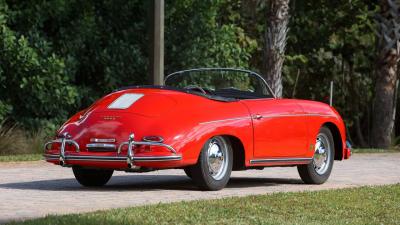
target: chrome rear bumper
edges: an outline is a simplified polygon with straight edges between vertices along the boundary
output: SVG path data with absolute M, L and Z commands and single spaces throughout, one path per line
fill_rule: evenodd
M 69 155 L 65 155 L 64 160 L 86 161 L 92 161 L 113 162 L 125 162 L 127 159 L 127 157 L 121 156 L 85 156 Z M 132 157 L 133 161 L 140 162 L 148 162 L 167 161 L 174 161 L 181 160 L 183 156 L 177 155 L 172 155 L 170 156 L 134 156 Z M 59 155 L 53 154 L 43 154 L 47 161 L 48 160 L 55 160 L 59 159 Z
M 119 145 L 117 153 L 118 155 L 121 153 L 123 146 L 127 146 L 128 148 L 126 156 L 111 156 L 77 155 L 66 155 L 65 150 L 66 144 L 72 144 L 75 148 L 76 152 L 80 151 L 78 142 L 71 140 L 71 136 L 67 133 L 62 133 L 61 138 L 48 142 L 44 145 L 45 151 L 48 150 L 48 145 L 55 143 L 61 143 L 60 154 L 44 154 L 45 160 L 59 160 L 59 164 L 62 166 L 66 166 L 66 160 L 96 161 L 106 161 L 121 162 L 126 161 L 129 168 L 133 168 L 133 161 L 142 162 L 169 161 L 174 161 L 181 160 L 182 156 L 177 154 L 176 150 L 170 146 L 160 142 L 142 141 L 134 141 L 134 134 L 131 134 L 127 142 L 124 142 Z M 174 155 L 166 156 L 134 156 L 133 147 L 136 145 L 159 146 L 168 149 Z
M 59 162 L 61 166 L 64 166 L 66 157 L 65 154 L 65 150 L 66 144 L 71 144 L 75 147 L 75 151 L 78 152 L 80 151 L 79 144 L 76 142 L 70 139 L 72 137 L 66 132 L 61 135 L 61 138 L 45 143 L 44 147 L 45 151 L 48 150 L 48 146 L 54 143 L 61 143 L 60 153 L 58 156 Z

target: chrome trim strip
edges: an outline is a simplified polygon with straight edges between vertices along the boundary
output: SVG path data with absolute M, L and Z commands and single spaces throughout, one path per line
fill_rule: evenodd
M 329 117 L 333 117 L 335 116 L 325 114 L 313 113 L 307 113 L 309 114 L 305 114 L 303 115 L 310 116 L 322 116 Z
M 271 118 L 288 117 L 298 117 L 302 116 L 311 117 L 315 116 L 328 117 L 335 117 L 331 115 L 321 114 L 313 113 L 311 114 L 303 113 L 301 114 L 287 114 L 271 115 L 261 115 L 263 119 L 264 118 Z
M 84 156 L 66 155 L 65 160 L 87 161 L 111 161 L 126 162 L 126 157 L 122 156 Z M 182 155 L 174 155 L 172 156 L 135 156 L 133 157 L 133 161 L 141 162 L 152 161 L 178 161 L 182 159 Z M 47 159 L 58 159 L 59 155 L 50 154 L 46 154 L 43 156 Z
M 68 160 L 73 160 L 92 161 L 120 161 L 124 162 L 126 161 L 126 157 L 114 157 L 96 156 L 77 156 L 67 155 L 65 159 Z M 57 159 L 58 157 L 58 155 L 49 154 L 46 154 L 43 156 L 47 159 Z
M 182 159 L 182 156 L 178 155 L 173 155 L 171 156 L 160 156 L 158 157 L 154 156 L 150 156 L 142 157 L 138 156 L 134 157 L 134 161 L 142 162 L 145 161 L 177 161 Z
M 93 161 L 126 161 L 126 157 L 117 157 L 99 156 L 70 156 L 72 155 L 66 157 L 67 160 L 81 160 L 86 161 L 84 160 Z
M 116 142 L 116 139 L 114 138 L 92 138 L 91 137 L 90 142 L 101 143 L 112 143 Z
M 237 117 L 235 118 L 224 119 L 218 120 L 209 121 L 203 122 L 198 123 L 200 124 L 208 124 L 213 123 L 224 122 L 238 120 L 251 119 L 251 117 Z
M 59 155 L 51 154 L 45 154 L 42 156 L 46 159 L 58 159 Z
M 99 143 L 90 143 L 86 145 L 87 150 L 88 149 L 93 149 L 94 147 L 94 149 L 98 148 L 108 150 L 106 149 L 112 150 L 116 150 L 116 146 L 115 144 Z
M 237 120 L 252 119 L 261 119 L 270 118 L 289 117 L 294 117 L 307 116 L 311 117 L 313 116 L 330 117 L 335 117 L 331 115 L 319 114 L 314 113 L 310 114 L 304 113 L 302 114 L 289 114 L 271 115 L 258 115 L 260 114 L 254 115 L 258 117 L 257 118 L 247 117 L 240 117 L 232 118 L 217 120 L 202 122 L 198 123 L 201 124 L 206 124 L 222 122 Z
M 92 161 L 107 162 L 126 162 L 126 161 L 125 157 L 124 159 L 99 159 L 85 158 L 87 159 L 76 158 L 70 159 L 72 158 L 69 158 L 65 160 L 85 161 Z
M 250 163 L 253 164 L 269 163 L 284 162 L 305 162 L 310 161 L 313 159 L 311 158 L 274 158 L 276 159 L 272 158 L 267 159 L 254 159 L 250 160 Z

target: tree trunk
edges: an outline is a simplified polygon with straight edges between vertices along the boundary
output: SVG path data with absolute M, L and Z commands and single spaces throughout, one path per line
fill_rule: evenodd
M 378 33 L 378 49 L 379 53 L 377 61 L 376 75 L 375 94 L 373 109 L 372 134 L 372 146 L 379 148 L 386 148 L 390 147 L 393 128 L 395 119 L 393 107 L 394 107 L 395 91 L 397 76 L 397 65 L 399 60 L 400 18 L 399 4 L 392 0 L 381 0 L 381 11 L 377 18 L 379 26 Z
M 266 77 L 267 82 L 269 83 L 272 89 L 277 97 L 282 97 L 282 92 L 283 88 L 282 83 L 282 68 L 284 60 L 284 56 L 286 44 L 288 28 L 289 16 L 289 0 L 270 0 L 269 11 L 267 17 L 267 27 L 265 35 L 265 42 L 263 64 L 263 72 Z

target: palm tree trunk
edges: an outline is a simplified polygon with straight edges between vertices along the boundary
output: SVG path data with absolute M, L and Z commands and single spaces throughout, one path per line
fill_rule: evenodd
M 377 61 L 376 75 L 375 94 L 373 109 L 372 134 L 372 146 L 379 148 L 386 148 L 390 147 L 395 116 L 394 113 L 394 104 L 396 84 L 398 69 L 397 65 L 400 57 L 399 51 L 400 29 L 400 8 L 398 3 L 393 0 L 381 0 L 381 11 L 377 18 L 379 26 L 378 33 L 378 49 L 379 53 Z
M 269 11 L 267 17 L 267 27 L 265 35 L 265 42 L 263 64 L 263 72 L 266 77 L 267 82 L 269 83 L 272 89 L 275 93 L 277 97 L 282 97 L 283 86 L 282 85 L 282 68 L 284 60 L 284 56 L 286 44 L 288 28 L 289 16 L 289 0 L 270 0 Z

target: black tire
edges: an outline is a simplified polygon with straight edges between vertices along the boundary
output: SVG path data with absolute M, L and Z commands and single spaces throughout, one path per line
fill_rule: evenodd
M 314 155 L 312 162 L 306 165 L 300 165 L 297 167 L 300 176 L 304 183 L 309 184 L 321 184 L 327 181 L 331 173 L 333 166 L 335 152 L 334 154 L 334 150 L 335 148 L 332 134 L 328 127 L 322 127 L 317 136 L 316 146 L 318 143 L 318 138 L 321 142 L 322 138 L 326 142 L 325 145 L 330 145 L 324 150 L 328 153 L 327 155 L 327 159 L 323 161 L 328 164 L 324 167 L 318 168 L 316 161 L 316 156 L 317 149 Z
M 190 178 L 192 178 L 191 171 L 190 167 L 187 167 L 183 169 L 186 175 Z
M 216 136 L 209 139 L 204 145 L 199 156 L 198 162 L 193 166 L 189 167 L 190 173 L 194 182 L 203 190 L 209 190 L 214 191 L 223 189 L 227 184 L 230 178 L 233 162 L 233 154 L 231 145 L 228 139 L 221 136 Z M 219 146 L 222 151 L 227 153 L 223 157 L 222 169 L 218 170 L 218 172 L 214 177 L 208 164 L 209 160 L 209 149 L 213 149 L 212 148 L 213 143 Z
M 92 169 L 79 167 L 73 166 L 75 167 L 72 167 L 73 172 L 76 179 L 81 185 L 89 187 L 103 186 L 104 185 L 109 181 L 113 173 L 113 170 L 96 169 Z

